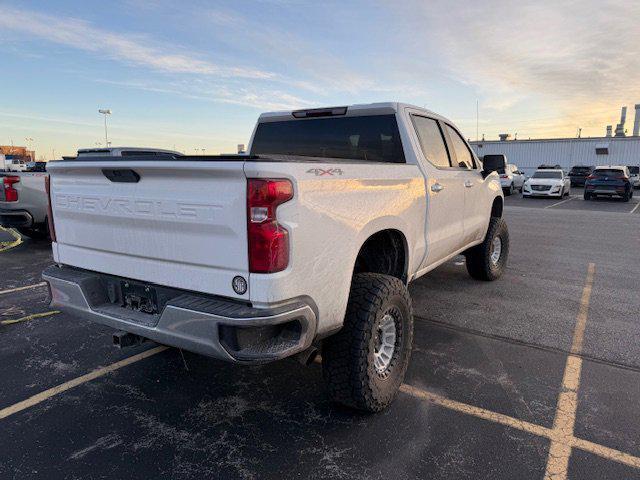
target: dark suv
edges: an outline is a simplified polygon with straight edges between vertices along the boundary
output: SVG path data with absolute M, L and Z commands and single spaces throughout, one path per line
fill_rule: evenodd
M 621 197 L 626 202 L 630 200 L 633 196 L 633 189 L 629 177 L 629 172 L 627 166 L 612 166 L 608 167 L 599 167 L 595 168 L 590 176 L 586 178 L 584 194 L 584 199 L 589 200 L 597 196 L 606 196 L 610 197 L 615 196 Z
M 586 166 L 576 165 L 571 168 L 569 175 L 571 182 L 571 186 L 584 186 L 586 179 L 590 176 L 594 169 L 594 166 Z

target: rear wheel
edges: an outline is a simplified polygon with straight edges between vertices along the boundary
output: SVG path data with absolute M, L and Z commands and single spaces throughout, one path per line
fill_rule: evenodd
M 584 192 L 583 198 L 587 201 L 591 199 L 591 194 L 586 192 Z
M 498 279 L 502 274 L 506 267 L 509 250 L 509 234 L 506 223 L 503 218 L 495 217 L 491 217 L 489 227 L 483 243 L 471 248 L 465 252 L 467 270 L 471 277 L 478 280 L 491 281 Z
M 628 202 L 629 201 L 631 197 L 630 198 L 630 194 L 627 190 L 627 193 L 626 191 L 622 198 L 624 202 Z
M 406 286 L 397 278 L 386 275 L 371 273 L 354 274 L 343 328 L 336 334 L 324 341 L 322 355 L 323 374 L 332 401 L 354 408 L 370 412 L 381 411 L 393 401 L 402 382 L 410 359 L 413 337 L 413 321 L 410 298 Z

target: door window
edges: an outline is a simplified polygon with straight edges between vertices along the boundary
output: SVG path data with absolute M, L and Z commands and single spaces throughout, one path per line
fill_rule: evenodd
M 448 125 L 446 125 L 452 144 L 453 149 L 456 155 L 459 168 L 465 168 L 472 169 L 476 168 L 471 152 L 457 130 Z
M 439 126 L 435 120 L 423 116 L 411 115 L 413 121 L 423 154 L 430 163 L 437 167 L 451 167 L 449 156 L 443 136 Z

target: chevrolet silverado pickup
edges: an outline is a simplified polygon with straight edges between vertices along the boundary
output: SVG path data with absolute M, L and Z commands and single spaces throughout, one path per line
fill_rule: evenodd
M 428 110 L 400 103 L 371 104 L 261 114 L 253 133 L 247 154 L 222 156 L 132 155 L 117 160 L 101 155 L 49 163 L 54 265 L 42 273 L 50 288 L 53 307 L 111 327 L 120 332 L 232 362 L 250 364 L 271 361 L 295 355 L 306 360 L 321 352 L 323 373 L 331 400 L 365 411 L 380 411 L 393 400 L 404 377 L 412 351 L 413 319 L 407 284 L 457 255 L 464 254 L 469 275 L 478 280 L 496 280 L 506 267 L 510 237 L 503 217 L 503 194 L 497 170 L 505 168 L 504 156 L 494 156 L 482 164 L 452 122 Z

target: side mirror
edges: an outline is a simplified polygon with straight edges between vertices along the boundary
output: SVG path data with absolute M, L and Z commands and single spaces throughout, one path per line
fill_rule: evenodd
M 504 170 L 507 164 L 506 156 L 502 154 L 493 154 L 489 155 L 485 155 L 483 158 L 483 169 L 482 173 L 485 178 L 491 173 L 495 171 Z

